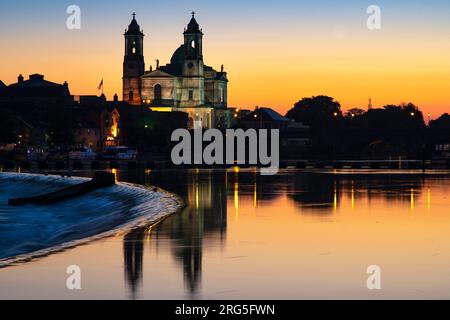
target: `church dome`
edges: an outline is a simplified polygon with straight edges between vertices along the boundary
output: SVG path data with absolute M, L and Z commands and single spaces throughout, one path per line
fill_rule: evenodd
M 171 64 L 176 65 L 183 65 L 185 58 L 185 45 L 183 44 L 177 49 L 176 50 L 172 56 L 171 60 Z

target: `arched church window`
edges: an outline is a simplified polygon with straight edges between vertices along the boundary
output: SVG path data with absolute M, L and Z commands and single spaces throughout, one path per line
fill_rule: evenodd
M 191 40 L 190 45 L 191 48 L 195 49 L 195 40 Z
M 160 84 L 156 84 L 154 88 L 154 99 L 158 101 L 162 99 L 162 86 Z

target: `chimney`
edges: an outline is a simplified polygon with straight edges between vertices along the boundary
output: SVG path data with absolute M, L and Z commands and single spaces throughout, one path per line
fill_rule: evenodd
M 18 83 L 23 83 L 24 79 L 23 75 L 21 73 L 18 77 Z
M 114 102 L 118 102 L 118 95 L 116 94 L 114 94 L 114 99 L 113 97 L 114 101 Z

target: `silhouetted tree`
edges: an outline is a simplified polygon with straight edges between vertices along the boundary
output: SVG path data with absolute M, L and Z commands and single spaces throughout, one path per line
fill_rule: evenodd
M 446 114 L 441 115 L 438 119 L 430 121 L 429 126 L 431 129 L 435 129 L 442 130 L 450 131 L 450 116 L 448 113 L 444 113 Z
M 333 127 L 336 125 L 336 121 L 342 116 L 341 108 L 340 104 L 331 97 L 321 95 L 309 98 L 304 98 L 297 102 L 292 109 L 287 112 L 286 117 L 310 126 L 311 128 L 328 126 Z
M 450 143 L 450 116 L 447 112 L 437 119 L 430 121 L 429 126 L 429 136 L 430 144 L 433 145 L 440 143 Z
M 286 117 L 310 126 L 311 139 L 313 142 L 313 152 L 326 156 L 328 158 L 333 158 L 340 144 L 340 136 L 337 134 L 343 123 L 343 118 L 340 104 L 331 97 L 321 95 L 309 98 L 304 98 L 297 102 L 292 109 L 287 112 Z
M 360 108 L 352 108 L 345 113 L 345 117 L 350 119 L 353 118 L 363 115 L 366 111 L 364 109 Z

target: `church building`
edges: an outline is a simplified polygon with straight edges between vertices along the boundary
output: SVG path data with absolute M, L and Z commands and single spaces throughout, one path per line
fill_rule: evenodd
M 203 39 L 203 33 L 192 12 L 192 17 L 187 27 L 184 31 L 184 42 L 173 54 L 169 64 L 160 66 L 157 59 L 156 69 L 145 70 L 144 53 L 143 46 L 144 34 L 137 22 L 134 14 L 131 22 L 125 33 L 125 54 L 123 68 L 123 100 L 133 105 L 145 105 L 155 111 L 180 111 L 188 113 L 189 122 L 188 127 L 192 128 L 195 121 L 201 121 L 203 128 L 225 128 L 229 122 L 227 108 L 227 86 L 228 82 L 227 75 L 222 66 L 220 72 L 204 64 L 202 43 Z

